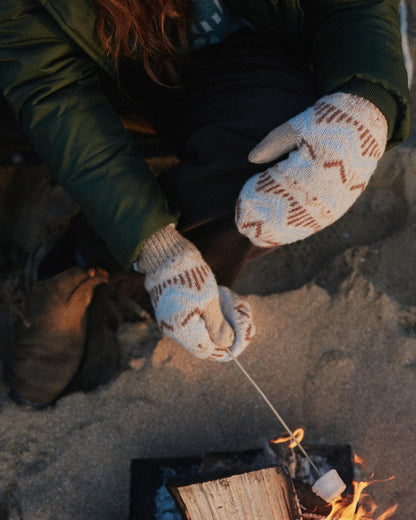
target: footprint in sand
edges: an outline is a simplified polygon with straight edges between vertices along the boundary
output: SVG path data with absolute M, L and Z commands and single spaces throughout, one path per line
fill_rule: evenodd
M 334 417 L 338 414 L 344 415 L 352 405 L 350 397 L 351 389 L 351 382 L 354 378 L 356 370 L 356 361 L 350 354 L 339 349 L 333 349 L 323 353 L 320 358 L 305 379 L 304 392 L 304 408 L 309 421 L 315 421 L 319 422 L 321 431 L 326 427 L 331 428 L 331 424 L 334 423 Z M 322 413 L 323 409 L 326 411 L 324 420 Z M 344 404 L 340 408 L 340 403 Z
M 401 346 L 400 352 L 396 353 L 398 360 L 403 368 L 416 372 L 416 309 L 413 308 L 407 312 L 404 312 L 400 317 L 398 326 L 400 335 L 406 338 L 408 338 Z

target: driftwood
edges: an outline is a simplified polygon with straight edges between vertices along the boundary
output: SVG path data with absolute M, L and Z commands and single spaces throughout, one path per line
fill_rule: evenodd
M 169 491 L 174 498 L 184 517 L 188 520 L 296 520 L 302 519 L 295 490 L 292 481 L 280 467 L 270 467 L 222 478 L 191 484 L 179 485 L 169 485 Z

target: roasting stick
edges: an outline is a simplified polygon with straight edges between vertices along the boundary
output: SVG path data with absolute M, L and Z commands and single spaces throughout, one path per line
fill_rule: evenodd
M 238 367 L 245 376 L 254 387 L 276 417 L 311 465 L 314 470 L 319 477 L 312 488 L 312 491 L 328 502 L 331 502 L 337 498 L 347 487 L 335 469 L 333 469 L 322 475 L 293 433 L 267 397 L 258 385 L 234 355 L 228 347 L 227 351 Z
M 270 401 L 258 385 L 234 355 L 231 350 L 227 348 L 228 352 L 238 367 L 241 371 L 254 387 L 277 418 L 281 424 L 285 429 L 291 438 L 296 444 L 302 453 L 306 458 L 318 476 L 318 477 L 322 477 L 321 473 L 309 456 L 281 416 L 274 407 Z

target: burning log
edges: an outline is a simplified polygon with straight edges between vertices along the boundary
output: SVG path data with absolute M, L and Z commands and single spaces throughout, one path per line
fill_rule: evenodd
M 191 484 L 170 484 L 168 487 L 183 515 L 188 520 L 251 520 L 257 518 L 261 518 L 273 520 L 298 520 L 302 518 L 294 486 L 291 479 L 287 475 L 285 471 L 278 467 L 269 467 L 228 477 L 202 481 Z

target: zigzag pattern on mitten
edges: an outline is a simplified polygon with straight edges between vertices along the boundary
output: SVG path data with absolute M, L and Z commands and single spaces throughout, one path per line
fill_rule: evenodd
M 317 125 L 322 124 L 330 124 L 328 123 L 351 125 L 354 131 L 359 133 L 358 137 L 361 142 L 360 147 L 362 156 L 374 157 L 377 160 L 381 158 L 383 151 L 381 148 L 379 140 L 379 136 L 375 137 L 369 127 L 359 121 L 354 116 L 352 111 L 348 112 L 339 108 L 335 105 L 324 100 L 320 100 L 313 108 L 315 112 L 315 122 Z
M 259 179 L 256 186 L 256 192 L 260 192 L 271 193 L 277 196 L 287 199 L 289 206 L 287 221 L 288 226 L 293 225 L 296 227 L 310 227 L 317 232 L 320 228 L 320 226 L 316 221 L 300 203 L 291 194 L 283 185 L 276 181 L 270 173 L 267 171 L 259 175 Z M 298 184 L 296 180 L 294 184 Z M 314 161 L 316 156 L 313 156 Z
M 149 293 L 156 317 L 163 316 L 163 322 L 158 325 L 173 331 L 175 327 L 187 325 L 192 316 L 198 317 L 208 302 L 218 298 L 217 284 L 210 268 L 202 259 L 199 252 L 192 252 L 179 255 L 167 266 L 147 275 L 145 282 L 145 287 Z
M 164 292 L 169 287 L 180 286 L 201 291 L 211 273 L 208 265 L 204 263 L 200 263 L 189 269 L 184 270 L 168 278 L 153 286 L 149 291 L 149 293 L 153 307 L 157 308 L 158 303 Z
M 254 244 L 261 247 L 273 247 L 303 239 L 331 224 L 346 212 L 365 188 L 384 150 L 387 132 L 387 124 L 383 115 L 369 102 L 353 95 L 338 93 L 326 97 L 309 109 L 295 117 L 287 125 L 296 137 L 295 148 L 288 158 L 247 181 L 240 194 L 236 207 L 236 223 L 241 233 L 249 237 Z
M 247 230 L 247 228 L 255 228 L 255 233 L 254 235 L 255 239 L 261 237 L 263 244 L 266 244 L 262 247 L 277 247 L 281 245 L 281 242 L 277 242 L 271 239 L 269 239 L 267 234 L 263 230 L 263 226 L 267 220 L 259 218 L 259 220 L 249 221 L 244 223 L 240 225 L 241 229 L 239 230 Z M 236 220 L 238 221 L 240 220 L 242 200 L 239 198 L 236 204 Z

